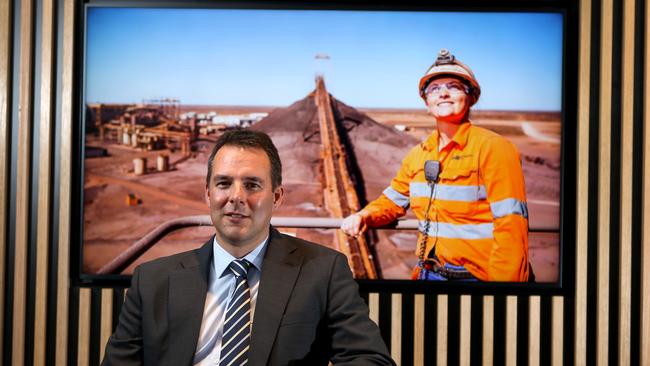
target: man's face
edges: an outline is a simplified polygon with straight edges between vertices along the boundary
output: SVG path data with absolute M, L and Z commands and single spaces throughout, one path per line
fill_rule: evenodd
M 248 248 L 252 249 L 268 235 L 270 220 L 274 209 L 280 205 L 283 194 L 282 187 L 272 188 L 271 169 L 269 158 L 263 150 L 255 148 L 245 148 L 227 145 L 220 148 L 214 158 L 212 168 L 212 175 L 206 190 L 206 200 L 211 212 L 211 218 L 216 231 L 217 242 L 227 247 Z
M 426 102 L 429 112 L 440 122 L 457 123 L 461 123 L 465 117 L 469 106 L 469 99 L 466 93 L 464 84 L 456 78 L 450 77 L 443 77 L 434 80 L 426 87 Z

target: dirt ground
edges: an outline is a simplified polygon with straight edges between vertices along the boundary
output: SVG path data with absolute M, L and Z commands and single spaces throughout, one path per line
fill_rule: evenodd
M 86 145 L 106 148 L 109 156 L 85 159 L 84 211 L 84 273 L 94 273 L 130 245 L 165 221 L 184 216 L 208 214 L 204 193 L 207 158 L 211 144 L 208 140 L 194 143 L 192 155 L 184 158 L 179 152 L 159 151 L 140 151 L 113 143 L 100 143 L 95 135 L 87 135 Z M 530 221 L 529 254 L 538 282 L 557 282 L 559 275 L 559 202 L 560 116 L 519 112 L 486 113 L 473 114 L 473 122 L 496 131 L 511 140 L 520 150 L 526 182 Z M 270 112 L 269 116 L 252 127 L 269 133 L 277 146 L 283 163 L 283 179 L 286 192 L 284 203 L 276 216 L 329 217 L 323 205 L 319 136 L 312 100 L 308 97 L 285 108 L 268 108 L 222 107 L 233 113 Z M 337 113 L 347 133 L 359 173 L 362 202 L 375 199 L 389 183 L 406 152 L 430 133 L 434 126 L 424 110 L 358 110 L 335 100 Z M 416 260 L 414 253 L 416 240 L 416 231 L 377 230 L 374 248 L 382 277 L 388 279 L 407 279 Z M 198 247 L 211 236 L 213 229 L 209 227 L 182 229 L 166 236 L 123 272 L 129 274 L 137 264 L 159 257 Z M 333 247 L 333 229 L 285 229 L 292 234 Z M 147 157 L 148 173 L 139 177 L 133 174 L 133 160 L 137 157 Z M 172 169 L 166 172 L 155 171 L 156 157 L 161 154 L 168 154 Z M 127 196 L 135 195 L 137 205 L 127 205 Z M 537 228 L 557 231 L 549 233 L 534 232 Z M 397 131 L 396 125 L 406 125 L 406 132 Z M 205 106 L 203 112 L 219 108 Z

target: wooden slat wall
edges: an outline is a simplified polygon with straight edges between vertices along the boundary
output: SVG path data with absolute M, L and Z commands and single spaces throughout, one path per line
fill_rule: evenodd
M 580 1 L 580 45 L 578 58 L 580 66 L 578 77 L 578 82 L 580 86 L 578 93 L 578 125 L 577 138 L 579 143 L 576 150 L 577 156 L 577 175 L 576 182 L 579 187 L 589 187 L 590 159 L 589 141 L 590 131 L 590 113 L 591 41 L 591 15 L 592 9 L 590 1 Z M 589 213 L 587 203 L 589 199 L 590 189 L 579 189 L 576 193 L 576 203 L 578 207 L 576 222 L 578 229 L 576 233 L 575 286 L 575 351 L 574 361 L 576 365 L 584 365 L 586 361 L 587 317 L 587 283 L 588 253 L 586 244 L 589 238 L 587 234 Z M 562 356 L 553 357 L 554 361 L 560 361 Z
M 57 216 L 59 231 L 57 247 L 56 317 L 57 321 L 54 356 L 56 365 L 68 365 L 68 354 L 75 354 L 74 350 L 67 350 L 75 347 L 74 342 L 69 342 L 69 335 L 76 333 L 77 329 L 68 329 L 69 315 L 76 316 L 75 312 L 70 312 L 70 263 L 70 231 L 66 228 L 70 228 L 70 190 L 72 179 L 72 107 L 72 84 L 75 13 L 75 0 L 63 0 L 63 13 L 58 15 L 58 21 L 63 24 L 63 33 L 61 49 L 61 85 L 57 87 L 61 92 L 60 102 L 61 106 L 60 118 L 57 124 L 60 141 L 58 155 L 60 166 L 58 171 L 59 175 L 59 191 L 54 193 L 59 195 Z M 53 323 L 50 319 L 49 324 Z
M 37 365 L 44 365 L 46 356 L 47 302 L 47 293 L 49 262 L 51 191 L 52 130 L 54 72 L 53 68 L 54 62 L 54 0 L 44 0 L 42 4 L 41 63 L 40 62 L 41 77 L 39 90 L 40 94 L 40 117 L 37 121 L 39 132 L 38 181 L 37 222 L 35 284 L 33 363 Z
M 490 296 L 485 296 L 483 304 L 484 304 L 483 313 L 483 324 L 482 361 L 482 365 L 489 365 L 493 363 L 494 356 L 493 355 L 494 327 L 494 297 Z
M 21 365 L 25 363 L 24 352 L 22 352 L 25 346 L 25 325 L 27 314 L 27 291 L 28 287 L 27 276 L 27 264 L 28 259 L 30 206 L 31 148 L 33 105 L 33 88 L 34 72 L 33 68 L 34 46 L 34 38 L 33 29 L 34 13 L 33 2 L 25 1 L 20 3 L 19 34 L 19 62 L 15 66 L 19 72 L 18 81 L 18 110 L 16 122 L 17 134 L 17 155 L 16 164 L 14 249 L 14 267 L 13 271 L 14 282 L 12 326 L 13 331 L 12 344 L 13 350 L 12 364 Z
M 597 339 L 598 343 L 597 352 L 597 365 L 607 365 L 608 356 L 609 312 L 609 296 L 610 280 L 609 276 L 610 260 L 610 214 L 611 178 L 609 173 L 611 169 L 611 126 L 612 54 L 613 0 L 602 0 L 602 25 L 600 31 L 602 39 L 600 58 L 600 76 L 601 88 L 600 92 L 599 147 L 599 168 L 601 173 L 599 177 L 598 214 L 598 269 L 597 273 L 598 293 L 597 301 L 598 307 Z
M 650 233 L 650 178 L 650 86 L 650 0 L 582 0 L 575 7 L 580 24 L 568 30 L 578 32 L 577 115 L 568 115 L 566 123 L 577 124 L 576 145 L 570 141 L 565 152 L 576 157 L 576 230 L 574 258 L 565 258 L 567 269 L 575 268 L 567 287 L 574 291 L 567 296 L 485 296 L 481 295 L 374 293 L 368 294 L 371 316 L 379 325 L 389 347 L 398 363 L 406 365 L 457 364 L 650 365 Z M 73 51 L 78 5 L 74 0 L 0 0 L 0 327 L 0 364 L 94 365 L 99 362 L 123 297 L 123 289 L 71 287 L 70 276 L 72 145 L 72 125 L 75 114 L 73 79 L 75 56 Z
M 641 301 L 641 331 L 640 340 L 642 352 L 641 355 L 641 365 L 650 365 L 650 331 L 650 311 L 646 310 L 650 308 L 650 213 L 650 180 L 650 158 L 645 156 L 650 150 L 650 127 L 647 125 L 650 120 L 650 35 L 650 5 L 646 1 L 645 26 L 644 33 L 646 36 L 644 41 L 645 57 L 643 87 L 643 119 L 644 123 L 643 148 L 644 153 L 643 168 L 643 194 L 642 198 L 643 204 L 643 213 L 641 245 Z
M 71 197 L 70 189 L 72 180 L 71 164 L 72 158 L 72 121 L 73 109 L 72 96 L 74 27 L 76 17 L 74 0 L 63 0 L 63 12 L 58 14 L 58 21 L 62 23 L 63 35 L 60 46 L 61 74 L 60 97 L 59 102 L 61 106 L 58 132 L 60 143 L 59 160 L 59 175 L 58 196 L 58 210 L 56 220 L 59 226 L 57 245 L 53 247 L 57 252 L 56 319 L 63 320 L 68 320 L 70 315 L 77 316 L 69 310 L 70 278 L 70 242 L 71 234 L 68 229 L 71 221 L 71 209 L 70 205 Z M 68 365 L 68 355 L 73 352 L 67 350 L 75 343 L 69 341 L 69 335 L 77 331 L 68 329 L 69 321 L 58 321 L 56 325 L 55 340 L 54 355 L 56 365 Z
M 10 139 L 10 115 L 9 111 L 10 95 L 12 90 L 10 82 L 11 78 L 11 45 L 11 24 L 10 22 L 12 10 L 10 1 L 2 1 L 0 4 L 0 329 L 5 329 L 5 303 L 6 299 L 4 289 L 7 288 L 6 273 L 5 263 L 8 243 L 7 236 L 7 226 L 8 210 L 9 192 L 8 188 L 9 182 L 8 166 L 10 161 L 9 153 Z M 0 342 L 0 363 L 4 358 L 4 342 Z M 4 331 L 0 335 L 0 337 L 4 337 Z
M 618 303 L 619 331 L 618 363 L 622 365 L 630 364 L 631 330 L 630 317 L 632 292 L 631 287 L 632 266 L 631 262 L 632 248 L 632 184 L 634 176 L 632 171 L 634 158 L 634 143 L 621 143 L 621 170 L 619 179 L 621 183 L 620 204 L 620 213 L 619 217 L 621 229 L 620 238 L 619 266 L 620 272 L 618 277 L 619 285 Z M 621 116 L 621 142 L 633 141 L 634 125 L 633 101 L 635 86 L 634 80 L 635 12 L 635 0 L 625 0 L 623 7 L 622 81 L 621 102 L 622 107 Z

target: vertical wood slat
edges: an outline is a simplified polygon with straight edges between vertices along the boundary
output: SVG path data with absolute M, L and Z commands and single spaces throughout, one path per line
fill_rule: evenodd
M 640 352 L 641 350 L 640 361 L 641 365 L 650 365 L 650 35 L 650 0 L 645 0 L 645 39 L 644 46 L 645 50 L 644 81 L 644 99 L 645 99 L 643 112 L 644 128 L 644 137 L 643 148 L 644 156 L 643 177 L 642 181 L 643 187 L 643 204 L 642 208 L 643 212 L 643 222 L 641 252 L 641 278 L 640 282 L 641 292 L 641 311 Z
M 379 325 L 379 294 L 377 293 L 370 293 L 368 297 L 369 316 L 372 321 Z
M 539 366 L 540 362 L 540 327 L 541 305 L 541 300 L 539 296 L 531 296 L 529 302 L 529 333 L 528 337 L 529 341 L 529 352 L 528 350 L 529 357 L 528 362 L 530 366 Z
M 54 36 L 53 21 L 54 7 L 53 0 L 42 0 L 41 84 L 40 93 L 40 108 L 39 175 L 38 213 L 36 267 L 34 329 L 34 365 L 45 365 L 46 336 L 47 322 L 47 298 L 49 246 L 50 238 L 50 199 L 51 143 L 52 99 L 53 42 Z
M 448 336 L 447 332 L 448 322 L 448 295 L 437 295 L 437 336 L 436 355 L 437 365 L 443 365 L 447 364 L 448 341 L 447 340 Z
M 460 330 L 459 334 L 460 338 L 459 343 L 459 359 L 460 365 L 470 365 L 471 345 L 471 295 L 461 295 L 460 302 L 461 309 L 460 310 Z
M 414 366 L 420 366 L 424 365 L 424 338 L 425 334 L 424 329 L 425 325 L 425 296 L 421 294 L 414 295 L 414 339 L 413 343 L 414 347 L 413 351 L 414 353 Z
M 551 356 L 552 364 L 555 365 L 560 366 L 564 364 L 563 354 L 564 355 L 563 349 L 564 339 L 563 325 L 564 303 L 564 298 L 560 296 L 554 296 L 552 300 L 552 331 Z M 583 353 L 579 358 L 575 355 L 576 365 L 584 365 L 586 361 L 585 353 Z M 586 353 L 586 345 L 581 351 Z M 566 356 L 570 358 L 570 355 Z M 576 361 L 584 360 L 580 362 Z
M 505 353 L 506 361 L 506 365 L 510 365 L 515 366 L 517 363 L 517 296 L 507 296 L 506 301 L 506 355 Z
M 397 364 L 401 364 L 402 326 L 402 295 L 398 293 L 393 293 L 391 296 L 391 355 Z
M 600 78 L 601 82 L 599 131 L 600 135 L 599 158 L 600 165 L 599 170 L 598 225 L 599 230 L 598 234 L 597 303 L 597 353 L 596 358 L 598 365 L 608 365 L 609 307 L 609 271 L 610 265 L 609 261 L 610 203 L 610 199 L 611 141 L 612 60 L 613 36 L 613 0 L 603 0 L 601 11 L 602 22 L 601 27 L 601 43 Z
M 81 288 L 79 292 L 78 332 L 77 355 L 77 366 L 88 366 L 90 357 L 89 352 L 90 329 L 91 325 L 90 323 L 91 289 L 87 288 Z
M 494 296 L 483 296 L 483 341 L 482 348 L 483 352 L 482 357 L 482 365 L 492 365 L 494 357 L 493 355 L 494 333 Z
M 24 364 L 25 358 L 25 331 L 27 291 L 27 252 L 29 236 L 29 213 L 30 179 L 31 141 L 32 87 L 33 73 L 32 67 L 33 51 L 33 34 L 32 30 L 34 14 L 32 0 L 23 0 L 20 6 L 20 43 L 19 80 L 18 132 L 17 151 L 16 202 L 15 220 L 14 261 L 13 320 L 12 349 L 12 362 L 15 366 Z
M 6 288 L 5 275 L 5 262 L 7 241 L 6 234 L 6 220 L 8 216 L 6 211 L 8 196 L 8 181 L 6 172 L 8 167 L 9 127 L 9 106 L 8 104 L 10 92 L 10 62 L 9 58 L 10 54 L 10 36 L 11 1 L 2 1 L 0 4 L 0 289 L 4 289 L 0 292 L 0 329 L 4 329 L 5 317 L 5 303 L 4 290 Z M 0 335 L 0 360 L 4 359 L 4 342 L 2 342 L 2 335 Z
M 64 0 L 63 23 L 61 97 L 61 110 L 60 167 L 58 227 L 59 225 L 57 272 L 57 307 L 56 312 L 58 321 L 56 331 L 55 363 L 59 366 L 67 365 L 67 359 L 69 303 L 69 275 L 70 255 L 69 251 L 70 241 L 69 227 L 70 223 L 70 200 L 72 148 L 72 91 L 74 26 L 75 18 L 75 0 Z
M 588 252 L 588 207 L 589 197 L 588 193 L 589 179 L 589 149 L 590 103 L 591 43 L 591 15 L 592 9 L 590 0 L 581 0 L 579 15 L 580 19 L 578 85 L 578 126 L 577 133 L 578 139 L 577 156 L 577 186 L 583 189 L 576 189 L 576 217 L 575 283 L 574 354 L 574 364 L 583 366 L 586 362 L 587 314 L 587 290 L 588 268 L 587 262 Z M 556 320 L 556 313 L 554 308 L 553 331 L 562 323 L 562 319 Z M 562 350 L 553 348 L 553 365 L 559 365 L 555 356 L 557 351 Z M 555 346 L 556 334 L 553 333 L 553 345 Z M 553 307 L 557 298 L 553 298 Z
M 619 316 L 619 336 L 618 359 L 620 365 L 628 365 L 630 361 L 631 331 L 631 287 L 632 223 L 632 183 L 633 175 L 632 171 L 633 153 L 633 116 L 634 82 L 634 56 L 635 42 L 634 38 L 635 16 L 635 0 L 624 0 L 623 21 L 623 45 L 622 84 L 621 103 L 622 107 L 621 118 L 621 170 L 620 185 L 621 189 L 620 202 L 620 214 L 619 221 L 621 230 L 620 234 L 619 275 Z
M 100 342 L 99 357 L 100 363 L 103 358 L 106 344 L 109 338 L 112 333 L 113 311 L 113 304 L 114 298 L 113 293 L 113 289 L 109 288 L 105 288 L 101 290 L 101 314 L 100 337 Z
M 643 222 L 641 250 L 641 315 L 641 329 L 640 336 L 641 356 L 639 359 L 642 365 L 650 365 L 650 0 L 645 0 L 645 32 L 644 83 L 643 96 L 645 100 L 643 107 L 643 134 L 643 206 Z

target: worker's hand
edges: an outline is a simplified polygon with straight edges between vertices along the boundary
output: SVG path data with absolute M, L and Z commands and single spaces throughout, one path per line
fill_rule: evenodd
M 365 231 L 367 227 L 366 226 L 364 220 L 363 212 L 361 211 L 348 216 L 344 219 L 341 224 L 341 230 L 348 235 L 355 237 L 362 235 Z

